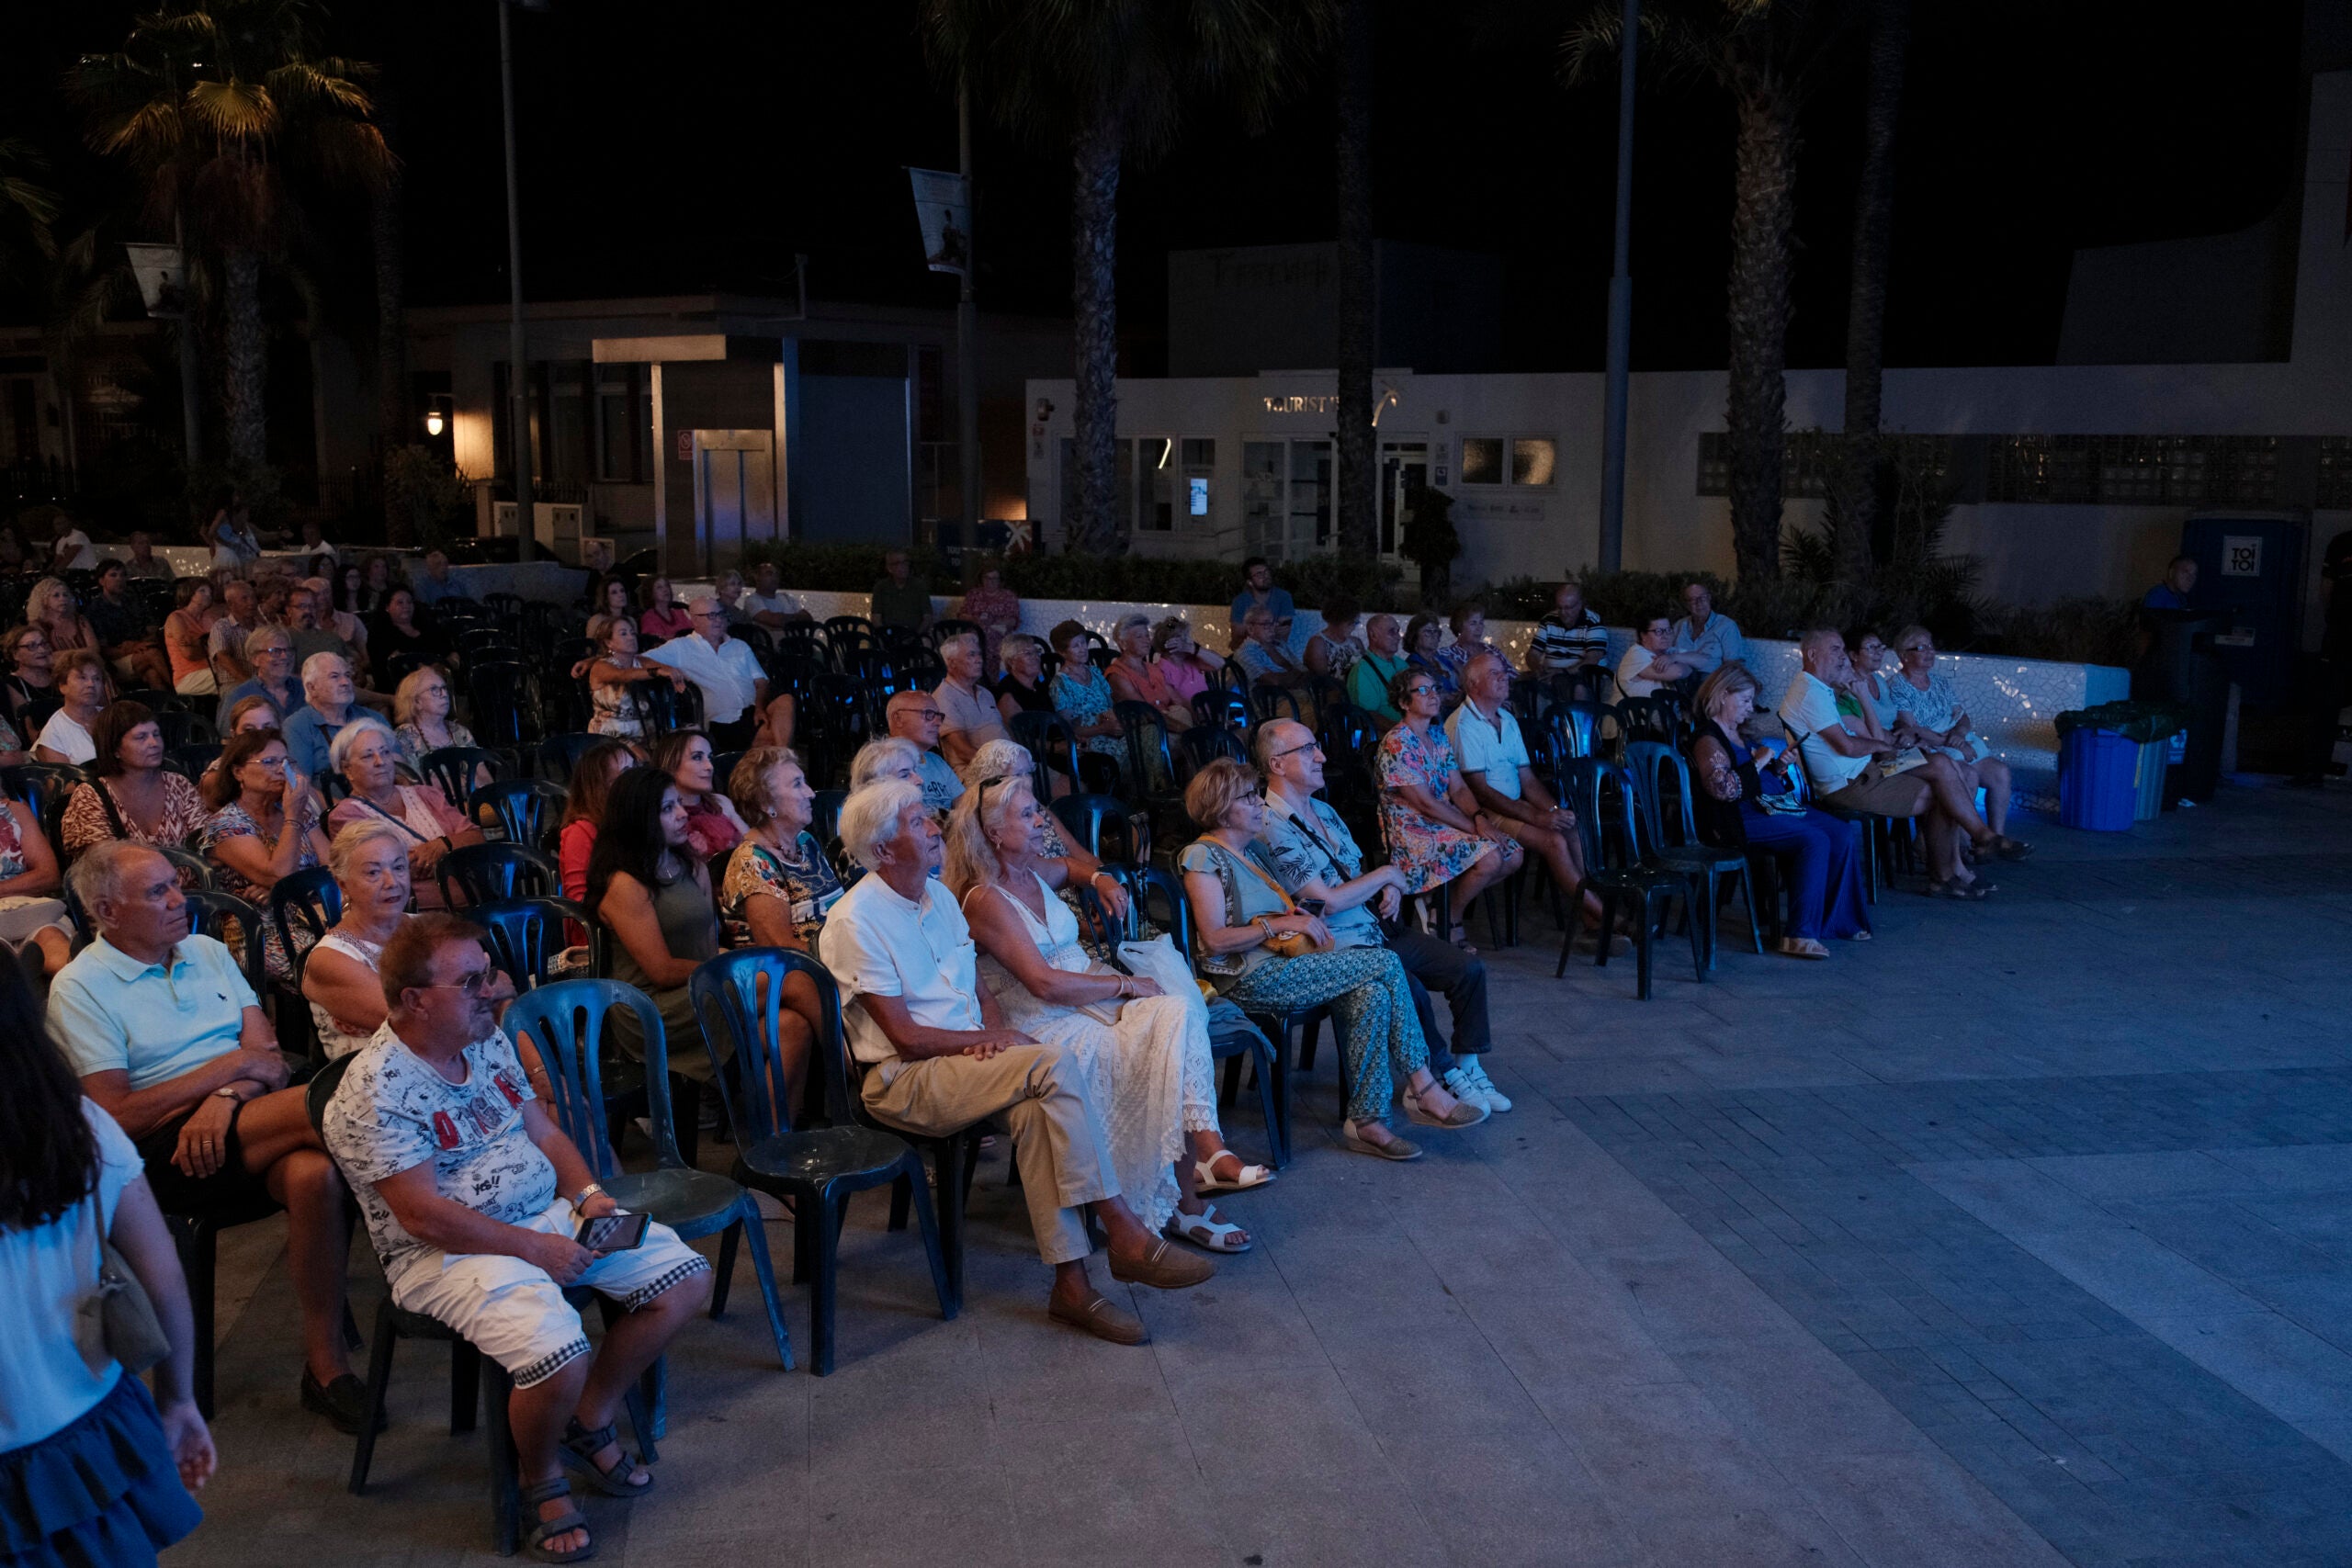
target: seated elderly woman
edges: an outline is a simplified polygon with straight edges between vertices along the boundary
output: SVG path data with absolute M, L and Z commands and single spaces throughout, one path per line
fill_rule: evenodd
M 670 1071 L 697 1083 L 709 1082 L 716 1069 L 687 993 L 694 970 L 718 953 L 718 927 L 705 857 L 694 852 L 687 840 L 687 810 L 681 787 L 658 766 L 621 773 L 610 791 L 605 817 L 591 854 L 584 903 L 612 935 L 611 977 L 646 992 L 661 1012 L 665 1027 Z M 634 1020 L 624 1012 L 615 1025 L 623 1048 L 642 1056 Z
M 110 839 L 176 849 L 202 827 L 208 814 L 195 784 L 185 776 L 164 769 L 164 742 L 153 710 L 135 701 L 118 701 L 100 713 L 94 737 L 97 751 L 93 769 L 96 780 L 74 789 L 61 822 L 61 836 L 69 859 L 94 844 Z
M 1911 625 L 1897 634 L 1894 649 L 1901 669 L 1883 680 L 1897 716 L 1897 739 L 1942 752 L 1957 764 L 1970 791 L 1981 786 L 1986 795 L 1983 816 L 1995 839 L 1993 848 L 2003 859 L 2023 859 L 2031 846 L 2006 835 L 2014 782 L 2008 766 L 1973 729 L 1968 714 L 1959 706 L 1949 675 L 1939 671 L 1933 637 L 1925 627 Z
M 1194 721 L 1188 693 L 1180 693 L 1169 680 L 1162 661 L 1152 659 L 1153 628 L 1149 615 L 1135 611 L 1121 617 L 1114 627 L 1114 641 L 1119 652 L 1104 672 L 1116 700 L 1123 702 L 1144 702 L 1155 709 L 1170 733 L 1182 733 Z
M 1436 678 L 1409 666 L 1391 682 L 1391 700 L 1404 717 L 1383 737 L 1374 758 L 1383 836 L 1390 860 L 1403 874 L 1405 891 L 1413 895 L 1452 883 L 1452 940 L 1467 950 L 1464 923 L 1476 897 L 1516 870 L 1525 858 L 1521 844 L 1486 811 L 1464 780 L 1444 729 L 1437 721 L 1443 699 Z M 1597 903 L 1587 913 L 1598 916 Z
M 279 731 L 267 728 L 233 737 L 224 745 L 219 773 L 208 774 L 204 798 L 214 808 L 199 835 L 200 849 L 214 864 L 216 887 L 266 910 L 271 888 L 283 877 L 322 863 L 330 846 L 321 826 L 322 812 L 310 778 L 289 764 L 287 748 Z M 291 980 L 293 968 L 274 921 L 263 920 L 266 973 L 274 980 Z
M 1074 914 L 1082 913 L 1076 889 L 1081 886 L 1092 886 L 1114 919 L 1124 919 L 1129 905 L 1124 887 L 1107 880 L 1094 880 L 1102 863 L 1082 845 L 1068 845 L 1061 833 L 1059 821 L 1049 810 L 1039 813 L 1044 855 L 1069 863 L 1072 880 L 1059 890 L 1062 900 Z M 974 781 L 993 777 L 1019 776 L 1031 779 L 1034 786 L 1035 766 L 1033 755 L 1016 740 L 1005 739 L 989 743 L 976 753 L 969 770 Z
M 1146 1223 L 1215 1252 L 1238 1252 L 1251 1245 L 1247 1231 L 1220 1218 L 1197 1187 L 1249 1188 L 1263 1184 L 1272 1173 L 1230 1154 L 1218 1129 L 1206 1015 L 1196 996 L 1166 996 L 1152 979 L 1123 974 L 1090 958 L 1080 943 L 1078 923 L 1054 892 L 1073 880 L 1069 863 L 1043 854 L 1042 811 L 1026 773 L 980 779 L 950 814 L 944 882 L 956 894 L 982 957 L 978 970 L 1010 1025 L 1041 1043 L 1069 1046 L 1087 1075 L 1093 1102 L 1104 1111 L 1121 1190 Z
M 772 947 L 813 953 L 826 915 L 843 891 L 831 862 L 808 830 L 813 816 L 814 793 L 797 759 L 787 749 L 753 748 L 737 763 L 729 781 L 729 795 L 749 829 L 730 858 L 718 898 L 722 924 L 730 948 Z M 779 1016 L 777 1047 L 786 1109 L 799 1105 L 809 1048 L 821 1021 L 820 998 L 808 977 L 796 974 L 786 977 L 783 1000 L 790 1014 Z
M 1188 708 L 1192 699 L 1207 689 L 1215 672 L 1224 670 L 1225 656 L 1197 644 L 1184 617 L 1173 615 L 1159 622 L 1152 633 L 1153 667 L 1156 673 Z
M 389 1010 L 377 970 L 382 949 L 405 919 L 412 884 L 410 847 L 405 837 L 391 821 L 356 821 L 336 835 L 327 859 L 342 896 L 342 919 L 308 952 L 301 984 L 324 1055 L 332 1061 L 368 1045 L 383 1023 Z
M 600 615 L 589 620 L 586 636 L 596 643 L 598 651 L 574 667 L 574 673 L 587 676 L 594 712 L 588 727 L 592 733 L 632 739 L 643 734 L 644 716 L 639 687 L 642 682 L 667 678 L 675 691 L 684 690 L 685 676 L 646 660 L 639 649 L 639 630 L 636 622 L 627 615 Z
M 392 699 L 398 760 L 413 773 L 422 773 L 422 759 L 432 751 L 451 747 L 472 748 L 478 744 L 470 730 L 452 716 L 453 699 L 447 673 L 437 665 L 426 665 L 409 673 L 400 683 Z M 488 775 L 478 770 L 474 786 L 489 782 Z
M 334 807 L 326 821 L 331 837 L 364 822 L 384 824 L 406 840 L 417 907 L 422 909 L 444 907 L 435 871 L 440 860 L 455 847 L 483 842 L 483 834 L 432 784 L 402 784 L 395 772 L 401 751 L 393 731 L 371 716 L 360 716 L 338 732 L 330 745 L 331 766 L 349 782 L 351 794 Z
M 1405 1078 L 1404 1100 L 1408 1121 L 1450 1131 L 1487 1120 L 1487 1109 L 1457 1099 L 1432 1075 L 1409 984 L 1396 954 L 1384 947 L 1337 949 L 1321 918 L 1296 908 L 1284 890 L 1261 840 L 1267 813 L 1253 770 L 1228 759 L 1216 759 L 1197 773 L 1185 790 L 1185 811 L 1204 833 L 1178 857 L 1200 953 L 1198 968 L 1223 994 L 1248 1011 L 1284 1012 L 1329 1003 L 1336 1018 L 1351 1083 L 1342 1142 L 1351 1150 L 1393 1160 L 1418 1158 L 1420 1149 L 1385 1126 L 1396 1077 Z
M 1830 955 L 1822 938 L 1869 940 L 1871 935 L 1860 875 L 1858 824 L 1799 801 L 1788 771 L 1793 759 L 1790 750 L 1760 741 L 1751 748 L 1740 739 L 1740 726 L 1754 711 L 1758 682 L 1741 660 L 1727 660 L 1701 683 L 1694 699 L 1696 728 L 1691 750 L 1698 788 L 1692 798 L 1702 840 L 1717 848 L 1760 850 L 1793 857 L 1790 886 L 1790 931 L 1781 941 L 1781 952 L 1791 956 L 1817 960 Z
M 1127 755 L 1123 725 L 1113 711 L 1114 700 L 1107 677 L 1091 661 L 1091 641 L 1083 625 L 1073 620 L 1058 624 L 1049 635 L 1051 647 L 1060 657 L 1052 675 L 1051 689 L 1055 710 L 1079 741 L 1083 786 L 1101 793 L 1113 792 Z

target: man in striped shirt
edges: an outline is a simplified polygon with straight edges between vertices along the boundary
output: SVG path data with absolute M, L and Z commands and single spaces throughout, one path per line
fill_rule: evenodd
M 1555 590 L 1554 610 L 1540 620 L 1528 654 L 1528 674 L 1539 681 L 1560 675 L 1572 676 L 1579 685 L 1591 685 L 1594 672 L 1600 670 L 1607 651 L 1607 636 L 1597 615 L 1585 605 L 1579 581 L 1571 576 Z

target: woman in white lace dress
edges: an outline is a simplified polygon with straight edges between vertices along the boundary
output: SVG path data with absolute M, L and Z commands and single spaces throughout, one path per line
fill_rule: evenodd
M 945 881 L 959 897 L 980 954 L 979 971 L 1012 1026 L 1040 1042 L 1068 1046 L 1088 1073 L 1096 1105 L 1104 1108 L 1113 1164 L 1124 1194 L 1147 1223 L 1214 1251 L 1238 1252 L 1251 1245 L 1249 1233 L 1218 1215 L 1208 1195 L 1262 1185 L 1272 1172 L 1243 1162 L 1225 1147 L 1217 1123 L 1205 1012 L 1196 998 L 1164 995 L 1154 982 L 1091 962 L 1080 943 L 1077 921 L 1054 892 L 1070 874 L 1068 862 L 1044 857 L 1040 811 L 1026 774 L 976 780 L 949 817 Z

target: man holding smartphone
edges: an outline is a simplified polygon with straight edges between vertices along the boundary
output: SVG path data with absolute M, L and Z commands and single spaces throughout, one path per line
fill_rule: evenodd
M 1404 881 L 1393 864 L 1363 872 L 1362 852 L 1338 814 L 1314 794 L 1324 785 L 1324 757 L 1312 731 L 1296 721 L 1278 720 L 1260 727 L 1257 741 L 1259 768 L 1264 780 L 1267 814 L 1263 838 L 1273 857 L 1279 880 L 1302 910 L 1319 916 L 1340 948 L 1385 946 L 1396 953 L 1406 973 L 1430 1055 L 1430 1068 L 1457 1099 L 1500 1113 L 1514 1104 L 1487 1077 L 1480 1062 L 1492 1044 L 1487 1020 L 1487 971 L 1476 954 L 1407 926 L 1393 923 L 1401 907 Z M 1451 1052 L 1437 1027 L 1430 991 L 1445 993 L 1454 1025 Z
M 497 976 L 477 927 L 445 912 L 411 917 L 384 946 L 379 966 L 390 1014 L 374 1040 L 355 1055 L 322 1119 L 326 1145 L 359 1198 L 396 1305 L 445 1323 L 508 1371 L 515 1387 L 508 1410 L 524 1498 L 537 1516 L 528 1534 L 536 1553 L 566 1554 L 592 1544 L 561 1470 L 571 1465 L 600 1493 L 628 1498 L 650 1488 L 652 1475 L 616 1442 L 613 1420 L 624 1393 L 710 1298 L 711 1268 L 666 1227 L 650 1223 L 633 1248 L 593 1252 L 575 1238 L 581 1224 L 616 1213 L 578 1150 L 539 1104 L 513 1044 L 493 1021 Z M 587 1285 L 625 1307 L 594 1352 L 563 1287 Z

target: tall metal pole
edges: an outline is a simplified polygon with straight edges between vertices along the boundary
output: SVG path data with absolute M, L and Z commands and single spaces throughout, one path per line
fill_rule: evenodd
M 977 203 L 973 184 L 973 155 L 970 103 L 967 83 L 959 78 L 958 100 L 959 172 L 964 181 L 967 204 L 966 265 L 962 273 L 957 316 L 958 351 L 957 408 L 962 507 L 967 546 L 977 547 L 982 511 L 978 402 L 977 308 L 975 294 Z
M 1598 567 L 1606 573 L 1623 570 L 1623 557 L 1631 325 L 1631 280 L 1629 272 L 1636 51 L 1639 28 L 1639 0 L 1624 0 L 1621 52 L 1620 103 L 1613 264 L 1609 299 L 1602 489 Z
M 198 318 L 194 295 L 188 280 L 191 269 L 181 213 L 174 210 L 174 242 L 180 253 L 182 288 L 176 334 L 184 412 L 185 463 L 191 468 L 201 461 L 201 383 L 198 353 Z M 69 445 L 69 461 L 75 456 Z
M 520 261 L 519 200 L 510 13 L 513 0 L 498 0 L 503 96 L 510 284 L 509 418 L 511 459 L 517 518 L 518 560 L 532 560 L 534 554 L 534 520 L 532 500 L 532 446 L 528 418 L 528 374 Z

